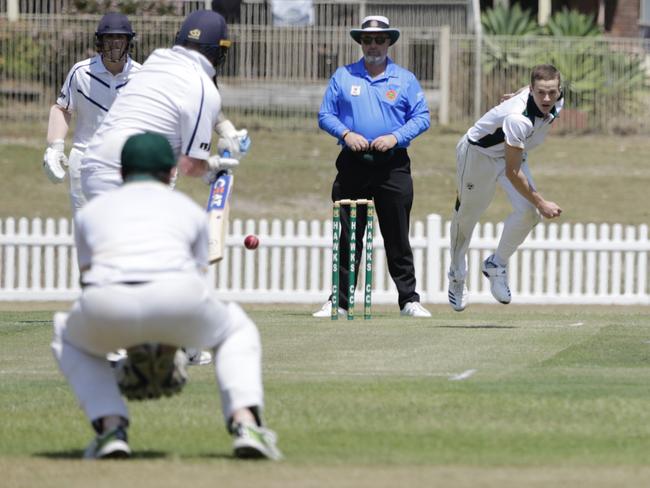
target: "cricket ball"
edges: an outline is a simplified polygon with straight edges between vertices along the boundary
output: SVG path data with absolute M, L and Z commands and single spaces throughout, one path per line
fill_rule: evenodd
M 245 249 L 254 250 L 259 246 L 259 239 L 257 236 L 253 235 L 249 235 L 245 237 L 244 242 Z

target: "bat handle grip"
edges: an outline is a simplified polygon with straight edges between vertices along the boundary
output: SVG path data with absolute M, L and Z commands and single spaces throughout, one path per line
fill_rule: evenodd
M 229 150 L 224 150 L 223 155 L 222 153 L 221 157 L 226 158 L 230 158 L 231 156 L 231 154 Z M 219 175 L 223 174 L 227 174 L 231 173 L 231 171 L 225 169 L 218 172 Z

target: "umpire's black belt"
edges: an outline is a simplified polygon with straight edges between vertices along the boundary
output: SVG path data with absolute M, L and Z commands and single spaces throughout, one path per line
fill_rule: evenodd
M 374 150 L 364 151 L 352 151 L 350 148 L 346 147 L 342 150 L 347 153 L 347 154 L 360 162 L 371 164 L 381 164 L 388 163 L 396 157 L 406 155 L 406 148 L 393 148 L 384 152 Z

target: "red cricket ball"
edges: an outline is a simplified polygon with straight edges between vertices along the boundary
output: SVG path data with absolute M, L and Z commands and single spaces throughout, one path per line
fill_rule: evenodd
M 255 250 L 259 245 L 259 239 L 257 236 L 253 235 L 249 235 L 245 237 L 244 241 L 244 245 L 247 249 L 251 250 Z

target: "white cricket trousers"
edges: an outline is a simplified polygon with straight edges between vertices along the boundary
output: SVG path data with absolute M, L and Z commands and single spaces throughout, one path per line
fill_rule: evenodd
M 73 217 L 79 209 L 80 209 L 87 203 L 83 193 L 81 185 L 81 177 L 80 166 L 83 152 L 77 149 L 73 148 L 70 152 L 68 159 L 68 171 L 70 191 L 70 198 Z
M 467 272 L 467 254 L 472 234 L 477 223 L 494 198 L 497 183 L 503 188 L 513 208 L 513 212 L 505 220 L 502 234 L 495 253 L 505 264 L 540 220 L 540 216 L 534 205 L 518 192 L 505 175 L 505 159 L 486 156 L 469 143 L 467 136 L 463 136 L 456 147 L 457 157 L 457 193 L 458 199 L 451 223 L 450 245 L 451 261 L 449 274 L 457 279 L 465 279 Z M 533 188 L 534 184 L 527 162 L 523 161 L 521 168 Z
M 97 196 L 120 187 L 123 182 L 120 171 L 110 168 L 104 168 L 98 169 L 94 167 L 85 167 L 81 169 L 81 187 L 83 195 L 86 201 L 90 201 Z
M 108 352 L 148 342 L 212 350 L 215 354 L 215 373 L 221 397 L 224 419 L 227 423 L 236 409 L 254 406 L 263 409 L 263 393 L 261 369 L 261 347 L 259 334 L 255 325 L 237 304 L 220 302 L 209 289 L 204 279 L 196 274 L 179 273 L 178 277 L 141 284 L 117 284 L 87 287 L 68 313 L 55 313 L 52 349 L 61 370 L 71 386 L 80 405 L 91 422 L 104 416 L 117 415 L 129 419 L 126 404 L 120 393 L 113 370 L 106 358 Z

